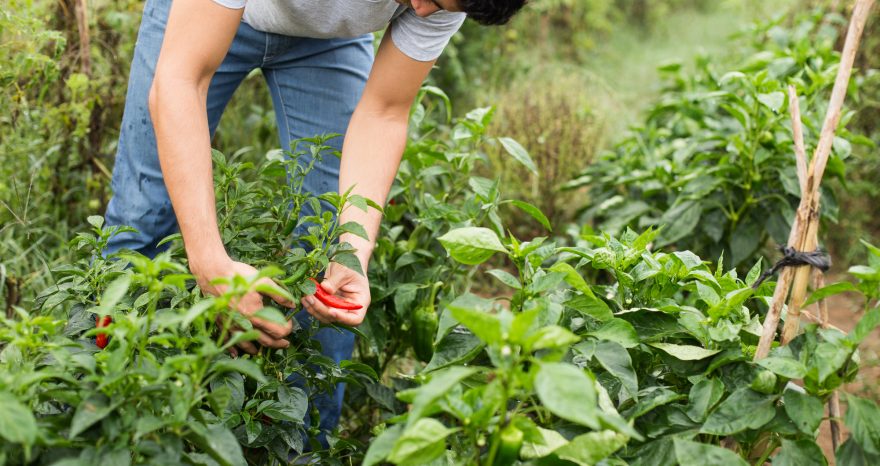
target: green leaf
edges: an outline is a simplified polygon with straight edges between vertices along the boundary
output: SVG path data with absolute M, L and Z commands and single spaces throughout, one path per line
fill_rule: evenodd
M 614 318 L 614 314 L 606 303 L 591 293 L 590 295 L 578 295 L 573 297 L 564 303 L 564 305 L 586 316 L 588 316 L 601 322 L 605 322 Z
M 756 364 L 771 371 L 776 374 L 791 379 L 802 379 L 806 374 L 806 369 L 801 362 L 793 359 L 772 356 L 756 361 Z
M 442 371 L 434 372 L 429 382 L 418 389 L 409 414 L 407 425 L 407 429 L 423 416 L 434 402 L 444 396 L 455 386 L 461 381 L 477 372 L 475 368 L 464 367 L 460 366 L 455 366 Z
M 368 241 L 370 241 L 368 234 L 363 225 L 359 223 L 354 221 L 350 221 L 340 226 L 340 232 L 345 232 L 353 234 L 358 237 Z
M 211 369 L 211 372 L 216 375 L 222 374 L 228 372 L 234 372 L 242 374 L 252 378 L 259 382 L 263 383 L 266 382 L 266 378 L 259 367 L 255 363 L 250 360 L 238 358 L 232 359 L 230 358 L 221 360 L 215 363 Z
M 253 316 L 254 317 L 276 324 L 283 326 L 287 325 L 288 321 L 286 317 L 277 309 L 273 307 L 264 307 L 255 313 Z
M 548 348 L 564 348 L 578 342 L 581 338 L 565 328 L 555 325 L 543 327 L 525 339 L 524 346 L 527 352 L 530 352 Z
M 214 425 L 207 427 L 197 422 L 192 422 L 188 424 L 191 433 L 186 437 L 202 450 L 206 452 L 215 460 L 223 466 L 246 466 L 247 463 L 242 452 L 241 446 L 236 438 L 230 430 L 222 425 Z
M 724 384 L 720 379 L 714 378 L 704 378 L 692 386 L 689 395 L 689 404 L 687 414 L 690 418 L 696 422 L 701 422 L 705 421 L 707 414 L 721 399 L 724 393 Z
M 838 371 L 847 362 L 850 357 L 851 351 L 843 345 L 844 341 L 824 341 L 818 344 L 808 363 L 808 372 L 818 370 L 818 382 L 822 383 L 832 374 Z
M 472 334 L 468 333 L 450 333 L 443 338 L 435 346 L 435 352 L 428 364 L 422 372 L 429 372 L 441 369 L 456 364 L 463 364 L 468 362 L 477 356 L 483 349 L 485 345 L 479 338 Z
M 604 323 L 600 328 L 587 334 L 601 340 L 605 340 L 615 342 L 626 348 L 633 348 L 639 345 L 639 337 L 634 327 L 628 321 L 618 318 L 612 318 Z
M 448 305 L 447 308 L 454 318 L 470 330 L 483 341 L 491 345 L 501 343 L 503 339 L 503 333 L 504 331 L 501 319 L 497 316 L 484 311 L 467 307 L 460 307 L 454 302 Z
M 774 457 L 772 462 L 773 466 L 827 466 L 827 462 L 821 449 L 814 441 L 806 439 L 793 440 L 783 439 L 781 451 Z
M 520 451 L 521 458 L 526 460 L 540 458 L 550 455 L 555 450 L 569 443 L 561 434 L 554 430 L 547 429 L 537 426 L 535 433 L 527 437 Z
M 673 439 L 676 458 L 680 466 L 748 466 L 748 463 L 733 451 L 718 446 L 695 442 L 676 437 Z
M 699 222 L 702 212 L 702 206 L 694 201 L 685 201 L 676 204 L 662 215 L 660 223 L 664 228 L 661 235 L 662 240 L 658 246 L 664 246 L 674 242 L 688 235 L 695 229 Z
M 746 277 L 745 283 L 749 286 L 752 286 L 756 282 L 758 277 L 762 274 L 762 266 L 763 258 L 759 257 L 758 261 L 754 265 L 749 271 Z
M 535 390 L 542 403 L 550 412 L 563 419 L 595 429 L 599 429 L 599 423 L 596 414 L 597 396 L 593 382 L 582 369 L 570 364 L 562 363 L 543 363 L 535 378 Z
M 181 324 L 184 328 L 188 328 L 192 322 L 207 310 L 214 304 L 214 299 L 204 299 L 197 302 L 186 312 L 184 316 Z
M 502 245 L 496 234 L 488 228 L 476 227 L 466 227 L 452 230 L 438 238 L 444 247 L 455 260 L 467 265 L 478 265 L 490 258 L 495 252 L 507 252 L 506 248 Z
M 103 225 L 104 221 L 104 220 L 103 216 L 97 215 L 87 216 L 87 222 L 96 229 L 101 229 Z
M 441 456 L 445 450 L 445 438 L 450 434 L 457 431 L 457 429 L 449 429 L 437 420 L 430 418 L 423 418 L 407 428 L 397 440 L 388 456 L 388 461 L 401 466 L 407 466 L 424 465 Z
M 643 391 L 643 395 L 635 405 L 623 413 L 628 419 L 634 419 L 644 415 L 658 407 L 686 398 L 686 395 L 677 393 L 671 390 L 661 387 L 655 386 Z
M 682 345 L 666 343 L 649 343 L 649 345 L 659 349 L 680 360 L 686 361 L 701 360 L 713 356 L 722 351 L 719 349 L 711 350 L 696 346 L 688 345 Z
M 102 296 L 100 303 L 100 308 L 109 313 L 122 299 L 127 294 L 132 278 L 131 274 L 124 274 L 119 277 L 109 284 Z
M 529 284 L 527 288 L 530 292 L 538 294 L 539 293 L 543 293 L 554 288 L 562 282 L 566 278 L 566 274 L 562 272 L 552 272 L 542 274 L 537 274 L 533 277 L 533 281 Z
M 691 272 L 698 267 L 700 267 L 703 263 L 702 259 L 691 251 L 676 251 L 672 253 L 684 266 L 687 272 Z
M 509 154 L 535 175 L 539 174 L 537 168 L 525 148 L 523 148 L 516 140 L 506 137 L 500 137 L 498 140 Z
M 743 387 L 734 392 L 711 413 L 699 432 L 717 435 L 732 435 L 748 429 L 758 429 L 772 420 L 775 416 L 774 405 L 778 397 L 760 394 L 746 387 Z
M 580 435 L 574 438 L 569 442 L 552 452 L 561 459 L 573 462 L 581 466 L 592 466 L 621 448 L 628 442 L 628 436 L 608 430 L 597 432 L 592 432 Z
M 622 387 L 627 390 L 631 398 L 638 399 L 638 380 L 629 354 L 625 348 L 616 342 L 600 340 L 596 342 L 594 353 L 594 357 L 599 361 L 600 365 L 621 382 Z
M 510 203 L 517 207 L 526 213 L 531 216 L 536 220 L 550 232 L 552 232 L 552 227 L 548 218 L 542 213 L 540 209 L 529 203 L 518 200 L 511 200 Z
M 819 399 L 807 394 L 803 394 L 796 390 L 786 390 L 783 394 L 784 408 L 786 413 L 802 433 L 812 436 L 819 427 L 824 415 L 824 405 Z
M 846 395 L 847 409 L 844 420 L 847 427 L 850 431 L 853 438 L 865 452 L 875 455 L 880 455 L 880 409 L 874 402 L 850 395 Z
M 855 327 L 849 335 L 848 339 L 855 348 L 875 329 L 880 325 L 880 307 L 867 311 L 859 320 Z
M 585 295 L 595 297 L 593 292 L 582 276 L 578 273 L 576 269 L 566 262 L 556 262 L 549 270 L 552 272 L 558 272 L 566 274 L 564 280 L 571 286 Z
M 830 296 L 849 291 L 858 291 L 858 288 L 850 282 L 839 282 L 821 288 L 812 292 L 809 297 L 803 305 L 804 306 L 808 306 L 818 301 L 826 298 Z
M 26 406 L 22 404 L 8 392 L 0 392 L 0 436 L 10 442 L 26 445 L 32 445 L 36 439 L 37 433 L 37 424 L 32 412 Z
M 362 268 L 361 263 L 357 256 L 353 253 L 349 252 L 344 252 L 336 254 L 332 257 L 332 261 L 344 266 L 354 271 L 360 275 L 364 276 L 365 275 Z
M 785 94 L 782 92 L 776 91 L 778 92 L 774 92 L 766 94 L 758 94 L 757 99 L 760 103 L 777 113 L 780 111 L 785 101 Z
M 503 270 L 499 269 L 494 269 L 487 272 L 490 275 L 496 278 L 504 284 L 514 289 L 518 290 L 522 289 L 522 285 L 520 283 L 518 279 L 511 274 Z
M 395 425 L 388 428 L 379 435 L 372 439 L 363 461 L 362 466 L 373 466 L 381 463 L 386 458 L 393 448 L 395 444 L 402 434 L 404 429 L 404 425 Z
M 880 464 L 880 454 L 873 454 L 865 451 L 852 436 L 845 441 L 843 445 L 839 447 L 836 453 L 836 464 L 843 466 L 875 466 Z
M 118 405 L 118 403 L 110 404 L 105 396 L 99 394 L 95 394 L 86 399 L 82 400 L 78 406 L 74 415 L 71 421 L 68 438 L 73 439 L 81 433 L 110 414 Z

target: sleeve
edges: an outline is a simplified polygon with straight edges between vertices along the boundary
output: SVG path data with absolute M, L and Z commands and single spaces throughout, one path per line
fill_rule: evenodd
M 439 57 L 451 38 L 460 28 L 466 17 L 466 13 L 439 11 L 426 17 L 419 17 L 412 9 L 408 8 L 391 23 L 391 37 L 397 48 L 410 58 L 419 61 L 432 61 Z
M 212 0 L 216 3 L 227 8 L 234 9 L 240 9 L 245 7 L 246 0 Z

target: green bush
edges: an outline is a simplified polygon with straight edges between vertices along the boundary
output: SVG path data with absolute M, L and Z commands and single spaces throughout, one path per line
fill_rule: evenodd
M 783 18 L 759 26 L 748 34 L 747 51 L 735 66 L 720 68 L 708 57 L 699 58 L 693 72 L 675 63 L 664 68 L 667 86 L 658 102 L 649 110 L 643 125 L 601 157 L 567 187 L 589 186 L 589 202 L 583 206 L 583 219 L 595 222 L 603 231 L 618 232 L 627 227 L 663 226 L 658 244 L 688 249 L 710 257 L 726 256 L 736 266 L 752 260 L 769 240 L 781 245 L 786 243 L 794 210 L 800 198 L 788 111 L 787 84 L 793 84 L 798 92 L 807 147 L 815 147 L 839 59 L 834 49 L 838 31 L 825 22 L 821 13 L 799 18 L 789 29 L 781 26 Z M 870 144 L 869 140 L 845 130 L 854 112 L 844 112 L 823 188 L 822 217 L 835 222 L 838 214 L 835 192 L 827 188 L 846 176 L 845 160 L 851 155 L 853 144 Z M 829 17 L 829 22 L 840 21 L 840 17 Z
M 491 164 L 491 176 L 500 178 L 504 196 L 529 202 L 539 208 L 551 221 L 554 231 L 559 231 L 573 220 L 583 192 L 563 191 L 558 188 L 575 174 L 586 168 L 603 145 L 606 126 L 595 106 L 596 85 L 591 80 L 580 77 L 576 69 L 548 66 L 533 71 L 525 78 L 496 93 L 491 100 L 504 103 L 498 106 L 491 127 L 494 133 L 506 135 L 521 143 L 534 161 L 537 174 L 511 159 L 501 147 L 487 151 Z M 546 233 L 544 226 L 525 215 L 510 219 L 515 232 L 524 238 Z

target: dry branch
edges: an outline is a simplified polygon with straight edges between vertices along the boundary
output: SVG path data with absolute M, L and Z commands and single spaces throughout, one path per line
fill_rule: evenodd
M 76 0 L 75 5 L 75 9 L 77 24 L 79 39 L 79 52 L 82 71 L 86 76 L 91 76 L 91 62 L 90 39 L 87 0 Z

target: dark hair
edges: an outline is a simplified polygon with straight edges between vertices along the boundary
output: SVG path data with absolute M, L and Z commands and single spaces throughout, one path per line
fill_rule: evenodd
M 472 19 L 483 25 L 501 25 L 507 23 L 511 17 L 521 9 L 526 4 L 527 0 L 460 0 L 460 8 Z

